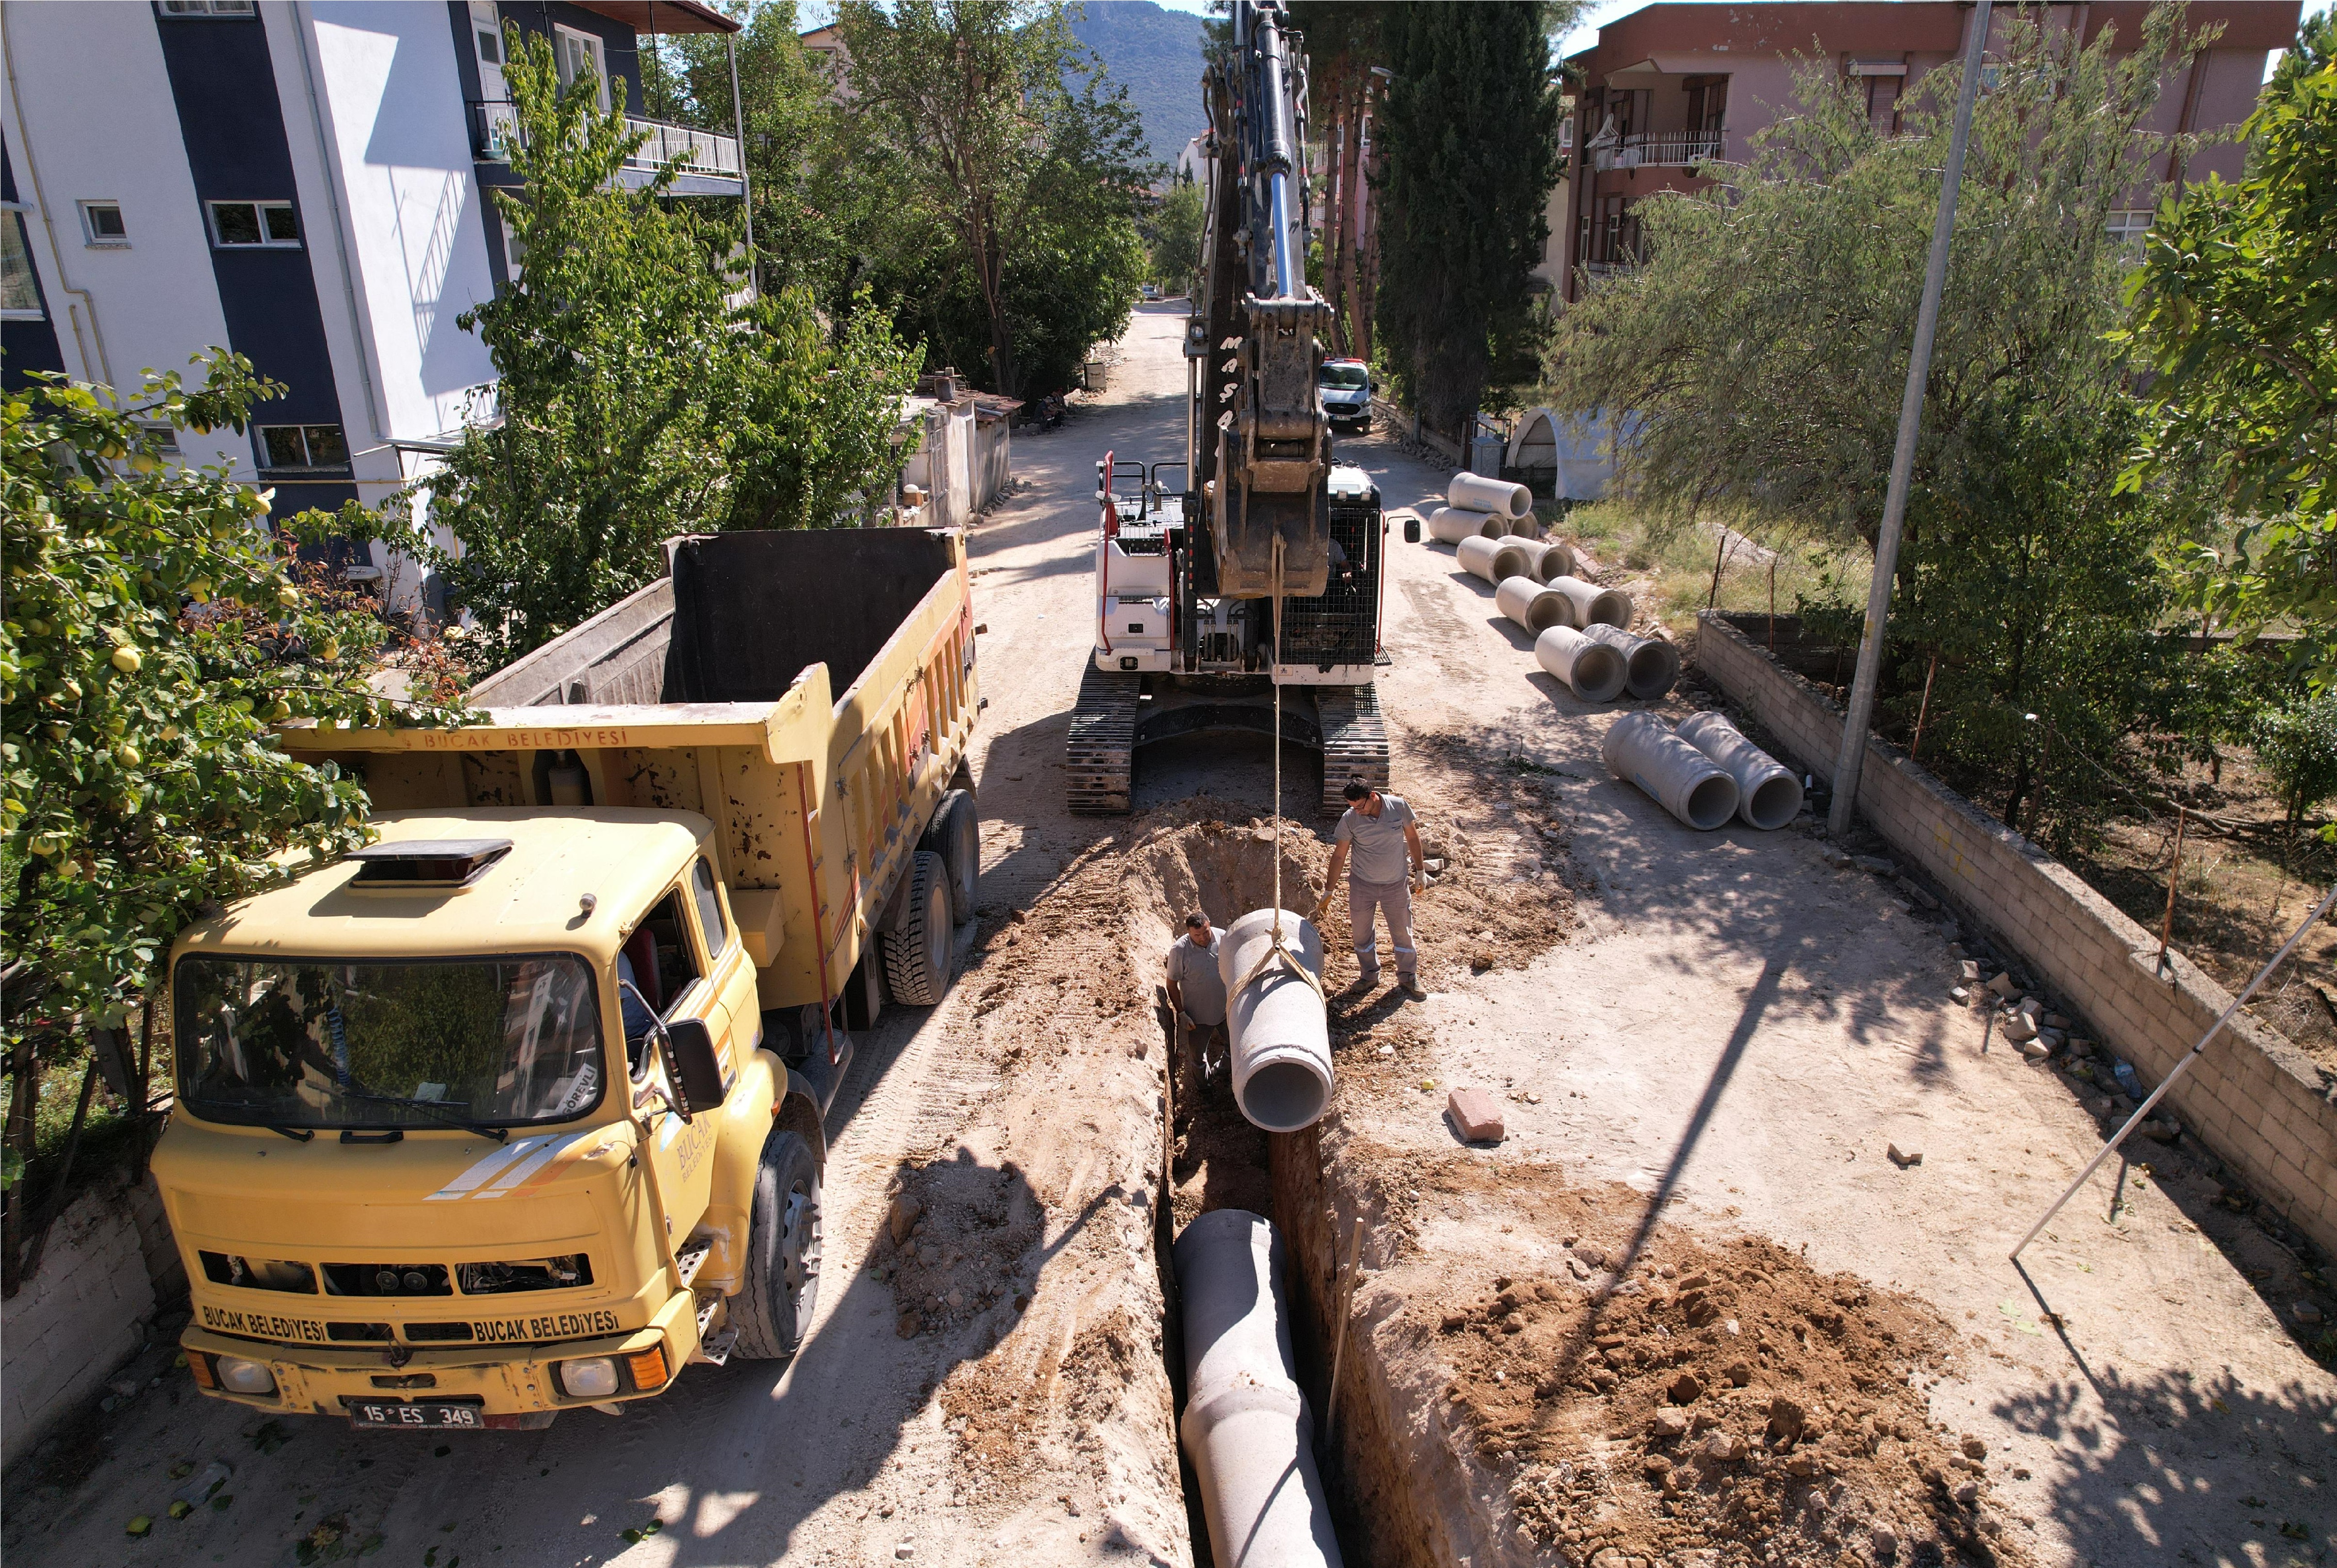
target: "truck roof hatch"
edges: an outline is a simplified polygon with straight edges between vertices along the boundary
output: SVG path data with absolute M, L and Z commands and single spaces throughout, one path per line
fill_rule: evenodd
M 513 849 L 513 840 L 499 839 L 412 840 L 375 843 L 352 852 L 348 857 L 361 865 L 351 885 L 376 887 L 462 887 L 469 884 Z

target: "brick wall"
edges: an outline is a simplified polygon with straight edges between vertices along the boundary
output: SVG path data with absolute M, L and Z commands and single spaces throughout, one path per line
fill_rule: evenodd
M 5 1346 L 5 1363 L 0 1363 L 0 1464 L 12 1464 L 43 1437 L 58 1417 L 79 1402 L 98 1398 L 106 1379 L 144 1343 L 143 1325 L 155 1312 L 155 1295 L 132 1194 L 109 1183 L 85 1193 L 64 1209 L 48 1235 L 37 1274 L 0 1307 L 0 1346 Z
M 2230 994 L 2179 955 L 2172 955 L 2171 974 L 2156 973 L 2156 939 L 2040 849 L 1984 813 L 1890 745 L 1870 735 L 1856 803 L 1859 815 L 1905 860 L 1919 865 L 1960 915 L 2009 951 L 2154 1087 L 2233 1000 Z M 2329 1251 L 2337 1252 L 2337 1096 L 2314 1064 L 2283 1037 L 2242 1017 L 2237 1017 L 2167 1096 L 2176 1118 L 2267 1202 Z M 1709 610 L 1700 615 L 1696 664 L 1755 716 L 1782 751 L 1806 770 L 1830 774 L 1842 743 L 1842 708 L 1724 619 Z

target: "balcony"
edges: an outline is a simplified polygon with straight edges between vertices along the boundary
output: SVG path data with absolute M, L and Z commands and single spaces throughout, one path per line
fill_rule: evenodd
M 1670 167 L 1684 168 L 1721 157 L 1726 139 L 1726 130 L 1632 133 L 1604 146 L 1594 141 L 1589 149 L 1594 170 Z
M 665 161 L 683 161 L 670 189 L 675 195 L 743 196 L 745 190 L 738 141 L 735 137 L 626 114 L 628 129 L 646 138 L 626 161 L 619 180 L 633 189 L 646 186 Z M 508 162 L 512 149 L 523 143 L 517 107 L 508 101 L 473 101 L 468 104 L 474 156 L 482 162 Z

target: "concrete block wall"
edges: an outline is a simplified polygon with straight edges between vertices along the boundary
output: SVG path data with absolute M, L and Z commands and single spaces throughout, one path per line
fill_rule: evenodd
M 2232 1002 L 2232 995 L 2178 954 L 2158 972 L 2156 935 L 2127 917 L 2044 851 L 1986 814 L 1889 744 L 1870 734 L 1856 804 L 1859 815 L 1904 859 L 1920 866 L 1962 918 L 2011 952 L 2102 1042 L 2131 1063 L 2147 1086 L 2156 1086 Z M 2337 1085 L 2283 1037 L 2242 1016 L 2235 1018 L 2161 1103 L 2255 1193 L 2329 1252 L 2337 1253 Z M 1700 614 L 1696 664 L 1755 717 L 1781 750 L 1806 771 L 1830 774 L 1842 744 L 1843 711 L 1820 689 L 1780 665 L 1722 616 L 1707 610 Z
M 110 1183 L 86 1193 L 65 1209 L 50 1232 L 36 1274 L 0 1307 L 0 1464 L 12 1464 L 34 1446 L 60 1417 L 82 1401 L 98 1398 L 106 1379 L 144 1343 L 143 1325 L 156 1311 L 156 1300 L 132 1193 Z

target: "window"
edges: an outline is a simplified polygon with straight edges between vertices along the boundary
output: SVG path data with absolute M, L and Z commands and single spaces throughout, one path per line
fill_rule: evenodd
M 85 244 L 93 248 L 126 248 L 129 242 L 126 226 L 119 203 L 112 201 L 84 200 L 78 203 L 83 223 Z
M 215 245 L 223 248 L 275 248 L 298 247 L 301 239 L 295 209 L 289 201 L 216 201 L 209 203 Z
M 22 208 L 12 204 L 0 211 L 0 318 L 37 320 L 45 318 L 26 240 Z
M 562 86 L 572 88 L 581 78 L 592 80 L 599 104 L 605 111 L 611 105 L 601 39 L 595 35 L 555 25 L 553 41 Z
M 620 987 L 631 1077 L 637 1082 L 646 1076 L 650 1064 L 645 1044 L 650 1020 L 640 1014 L 643 1001 L 659 1019 L 671 1018 L 680 999 L 699 977 L 699 968 L 684 923 L 679 890 L 660 900 L 620 950 L 618 977 L 640 992 L 639 1001 Z
M 708 951 L 718 954 L 727 949 L 728 935 L 714 872 L 707 861 L 702 856 L 694 862 L 691 887 Z
M 475 39 L 478 59 L 482 64 L 498 68 L 504 63 L 504 42 L 494 5 L 489 0 L 470 0 L 469 10 Z
M 2107 227 L 2109 234 L 2128 264 L 2138 264 L 2142 258 L 2146 240 L 2154 215 L 2150 209 L 2116 210 L 2109 213 Z
M 181 451 L 177 439 L 177 430 L 168 423 L 141 421 L 140 427 L 154 444 L 154 450 L 167 455 L 178 455 Z
M 161 13 L 167 17 L 188 18 L 216 17 L 250 18 L 256 15 L 254 0 L 161 0 Z
M 321 424 L 318 425 L 262 425 L 255 427 L 262 453 L 262 468 L 272 471 L 346 468 L 350 461 L 342 426 Z

